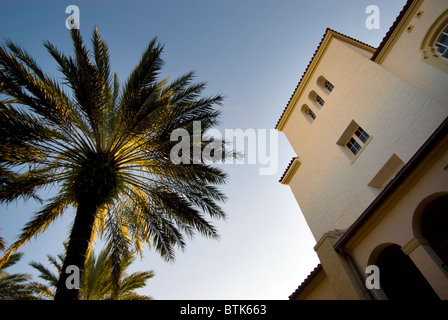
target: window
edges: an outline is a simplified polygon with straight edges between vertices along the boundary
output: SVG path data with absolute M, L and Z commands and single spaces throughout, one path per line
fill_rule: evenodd
M 437 18 L 429 29 L 421 44 L 421 52 L 423 56 L 423 61 L 430 64 L 435 67 L 445 72 L 448 72 L 448 10 L 446 10 Z
M 434 48 L 438 57 L 444 59 L 448 59 L 448 26 L 445 27 L 445 28 L 440 34 L 436 40 L 434 46 Z
M 319 105 L 323 106 L 325 102 L 319 95 L 316 95 L 315 101 L 319 103 Z
M 353 138 L 350 138 L 346 145 L 353 154 L 356 155 L 359 151 L 361 149 L 361 145 Z
M 325 102 L 323 98 L 318 94 L 317 94 L 315 90 L 311 90 L 309 94 L 309 99 L 314 103 L 319 106 L 323 106 Z
M 316 114 L 307 106 L 309 105 L 304 104 L 302 107 L 302 113 L 303 111 L 310 122 L 316 119 Z
M 359 126 L 355 133 L 356 136 L 364 143 L 366 142 L 369 137 L 369 135 L 360 127 Z
M 314 120 L 316 119 L 316 115 L 314 113 L 311 109 L 309 109 L 305 112 Z
M 324 86 L 330 93 L 333 90 L 334 86 L 332 83 L 327 80 L 325 80 Z
M 317 85 L 322 88 L 324 93 L 328 94 L 332 92 L 334 88 L 334 86 L 327 78 L 322 75 L 320 75 L 316 81 Z
M 361 152 L 369 142 L 372 138 L 366 131 L 353 120 L 352 120 L 342 134 L 337 142 L 338 146 L 339 144 L 346 155 L 353 163 L 357 158 Z
M 370 136 L 360 127 L 359 128 L 359 125 L 354 134 L 349 140 L 346 144 L 346 145 L 349 149 L 356 156 L 362 147 L 367 141 Z

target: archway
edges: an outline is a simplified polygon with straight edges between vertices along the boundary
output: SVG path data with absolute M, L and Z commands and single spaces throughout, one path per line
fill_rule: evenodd
M 376 262 L 380 272 L 380 284 L 381 288 L 389 300 L 439 300 L 438 296 L 413 262 L 401 249 L 399 245 L 393 244 L 385 247 L 378 255 Z
M 448 269 L 448 195 L 444 195 L 432 200 L 425 208 L 420 219 L 420 231 L 422 236 L 427 239 L 431 247 L 439 257 L 441 260 L 445 269 Z

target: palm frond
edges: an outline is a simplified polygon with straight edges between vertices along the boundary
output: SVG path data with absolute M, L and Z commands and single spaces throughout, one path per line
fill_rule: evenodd
M 40 272 L 39 278 L 44 279 L 42 280 L 48 281 L 51 286 L 56 286 L 58 279 L 58 275 L 55 274 L 49 269 L 42 264 L 41 263 L 32 261 L 28 264 L 31 266 L 35 269 Z
M 144 288 L 146 284 L 146 281 L 154 277 L 155 275 L 153 271 L 147 271 L 145 272 L 135 272 L 130 275 L 123 278 L 120 282 L 120 291 L 123 293 L 131 292 L 141 288 Z
M 8 262 L 3 265 L 0 269 L 0 300 L 31 300 L 39 299 L 35 295 L 33 288 L 28 283 L 31 278 L 31 275 L 23 273 L 10 273 L 5 270 L 7 268 L 18 262 L 22 257 L 24 253 L 13 253 Z
M 23 253 L 21 252 L 16 252 L 18 253 L 11 254 L 11 255 L 8 261 L 0 267 L 0 270 L 3 270 L 13 265 L 19 261 L 23 257 Z
M 67 198 L 62 195 L 58 195 L 51 200 L 43 209 L 36 213 L 33 219 L 27 223 L 23 229 L 21 234 L 18 238 L 18 240 L 11 245 L 8 249 L 6 253 L 0 258 L 0 267 L 7 263 L 10 258 L 14 256 L 13 254 L 21 247 L 33 237 L 40 233 L 44 232 L 48 227 L 58 216 L 62 214 L 64 209 L 68 206 L 69 202 Z
M 5 48 L 0 46 L 0 81 L 2 84 L 2 92 L 15 99 L 15 103 L 20 103 L 29 107 L 35 112 L 54 124 L 63 127 L 70 126 L 70 119 L 74 118 L 70 116 L 71 104 L 68 98 L 56 82 L 46 77 L 36 65 L 35 61 L 30 58 L 28 54 L 10 41 L 7 44 L 13 53 L 8 53 Z M 20 62 L 25 62 L 25 66 Z
M 42 299 L 43 300 L 51 300 L 53 299 L 55 294 L 55 290 L 44 284 L 33 281 L 28 284 L 29 287 L 31 291 L 39 297 L 38 300 Z

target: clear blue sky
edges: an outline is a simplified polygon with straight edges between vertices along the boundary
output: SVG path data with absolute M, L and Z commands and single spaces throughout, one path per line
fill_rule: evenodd
M 79 6 L 81 31 L 85 40 L 89 41 L 95 24 L 109 46 L 113 71 L 117 72 L 120 80 L 124 82 L 150 40 L 156 35 L 164 45 L 164 76 L 176 77 L 191 70 L 196 70 L 197 80 L 209 83 L 205 94 L 221 93 L 226 96 L 219 130 L 230 129 L 273 129 L 321 39 L 327 27 L 377 47 L 404 5 L 406 0 L 234 0 L 72 1 L 11 1 L 0 3 L 0 41 L 9 38 L 29 51 L 46 71 L 56 74 L 55 64 L 41 43 L 48 40 L 57 45 L 60 50 L 71 54 L 71 42 L 65 24 L 67 6 L 73 4 Z M 257 164 L 236 164 L 223 166 L 231 179 L 224 189 L 230 200 L 224 205 L 229 220 L 215 222 L 222 237 L 219 241 L 196 238 L 189 242 L 186 251 L 178 252 L 175 263 L 166 263 L 155 253 L 148 250 L 143 259 L 132 265 L 132 270 L 154 269 L 156 275 L 142 292 L 158 299 L 286 299 L 319 262 L 313 248 L 315 242 L 289 188 L 277 182 L 294 154 L 284 135 L 279 133 L 278 171 L 273 175 L 260 176 Z M 47 254 L 55 255 L 62 252 L 62 242 L 67 239 L 73 214 L 70 210 L 42 235 L 33 240 L 21 249 L 25 254 L 21 263 L 10 271 L 34 273 L 28 263 L 33 260 L 45 263 Z M 23 226 L 39 208 L 38 204 L 18 202 L 8 206 L 0 206 L 0 234 L 9 244 L 13 242 Z M 380 30 L 370 30 L 365 27 L 366 7 L 373 4 L 380 8 Z

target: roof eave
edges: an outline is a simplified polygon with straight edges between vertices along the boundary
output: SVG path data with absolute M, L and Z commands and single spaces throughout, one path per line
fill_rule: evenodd
M 381 64 L 384 60 L 392 48 L 394 44 L 407 27 L 410 21 L 420 6 L 423 0 L 408 0 L 392 25 L 382 40 L 380 44 L 377 48 L 371 59 L 371 60 Z

